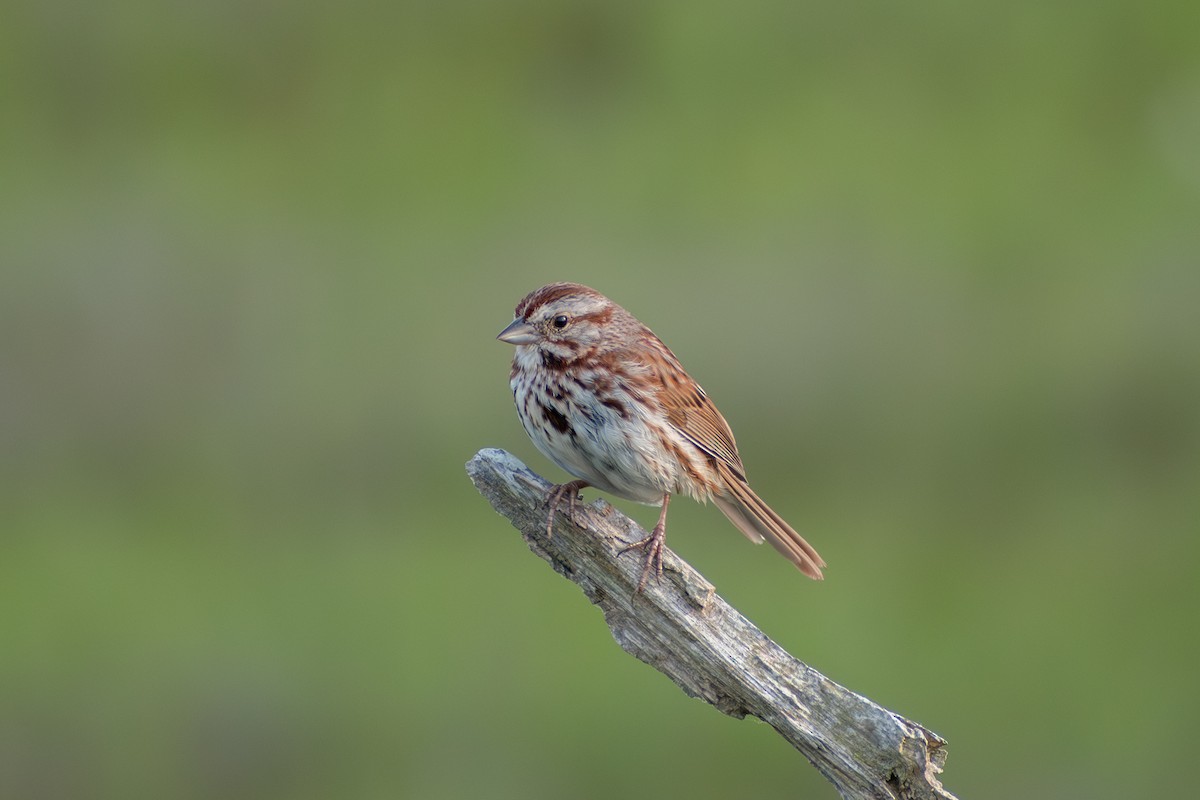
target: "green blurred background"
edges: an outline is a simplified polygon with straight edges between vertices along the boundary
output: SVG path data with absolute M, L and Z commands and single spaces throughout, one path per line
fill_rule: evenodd
M 553 279 L 588 282 L 635 312 L 669 343 L 730 418 L 756 486 L 829 560 L 828 580 L 812 584 L 769 550 L 753 548 L 712 508 L 673 504 L 671 544 L 767 633 L 817 669 L 949 738 L 946 786 L 964 798 L 1186 795 L 1195 740 L 1200 482 L 1200 4 L 587 2 L 91 3 L 9 0 L 0 15 L 0 796 L 16 798 L 374 798 L 835 797 L 832 788 L 763 724 L 724 718 L 616 648 L 595 609 L 536 557 L 472 489 L 462 465 L 481 446 L 503 446 L 558 480 L 519 429 L 506 380 L 511 348 L 493 340 L 523 293 Z M 653 510 L 623 505 L 646 524 Z

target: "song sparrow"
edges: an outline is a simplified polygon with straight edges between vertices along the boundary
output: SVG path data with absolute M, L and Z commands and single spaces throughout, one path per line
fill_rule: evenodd
M 651 536 L 622 550 L 645 549 L 646 555 L 638 590 L 642 591 L 652 570 L 661 577 L 668 503 L 673 494 L 685 494 L 703 503 L 711 499 L 737 528 L 756 544 L 767 540 L 811 579 L 821 579 L 824 562 L 814 549 L 749 487 L 730 427 L 712 402 L 660 339 L 626 310 L 591 288 L 573 283 L 553 283 L 533 291 L 517 304 L 514 320 L 496 338 L 517 346 L 509 379 L 521 423 L 539 451 L 577 479 L 551 488 L 546 533 L 551 534 L 556 509 L 565 496 L 571 513 L 580 489 L 593 487 L 630 500 L 662 507 Z

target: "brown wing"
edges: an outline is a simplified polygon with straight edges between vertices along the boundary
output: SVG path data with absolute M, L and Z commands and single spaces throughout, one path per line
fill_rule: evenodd
M 713 465 L 725 488 L 725 492 L 715 491 L 713 500 L 729 520 L 754 543 L 768 541 L 806 575 L 817 580 L 822 579 L 821 569 L 826 564 L 819 555 L 790 525 L 755 494 L 748 484 L 732 432 L 728 424 L 700 387 L 686 374 L 673 354 L 656 337 L 653 342 L 661 349 L 662 360 L 653 364 L 661 387 L 657 395 L 671 423 L 694 445 L 713 459 Z
M 670 422 L 695 446 L 710 456 L 722 462 L 740 476 L 744 471 L 732 432 L 728 424 L 704 391 L 684 370 L 673 353 L 654 336 L 653 344 L 661 357 L 650 365 L 656 374 L 658 390 L 657 396 Z

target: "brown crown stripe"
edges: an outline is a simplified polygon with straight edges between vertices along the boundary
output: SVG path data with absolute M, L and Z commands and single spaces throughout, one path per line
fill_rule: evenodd
M 545 304 L 557 301 L 570 296 L 596 296 L 596 292 L 582 285 L 570 283 L 557 283 L 545 286 L 527 295 L 516 307 L 515 315 L 520 318 L 524 318 Z

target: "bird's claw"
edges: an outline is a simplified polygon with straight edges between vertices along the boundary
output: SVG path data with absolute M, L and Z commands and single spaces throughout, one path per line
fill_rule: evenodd
M 617 557 L 634 550 L 645 549 L 646 554 L 640 579 L 634 594 L 643 593 L 653 569 L 657 580 L 661 578 L 663 573 L 663 552 L 665 544 L 665 525 L 660 524 L 655 526 L 650 535 L 646 538 L 630 544 L 618 551 Z
M 546 532 L 548 540 L 553 538 L 553 522 L 559 505 L 566 495 L 568 502 L 568 518 L 574 521 L 576 505 L 579 498 L 579 491 L 588 486 L 586 482 L 579 480 L 552 486 L 547 495 L 548 514 L 547 515 Z

